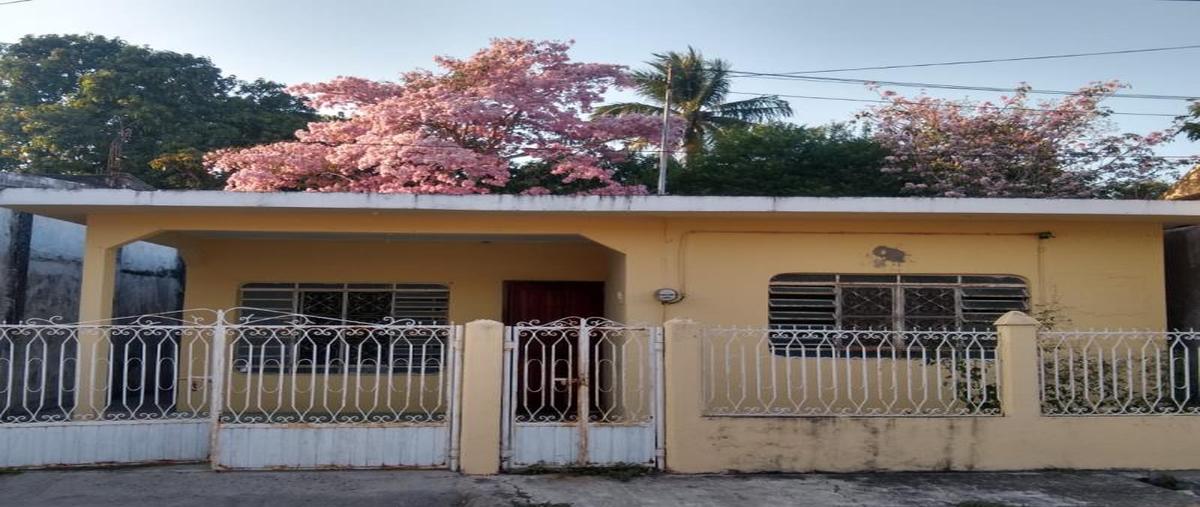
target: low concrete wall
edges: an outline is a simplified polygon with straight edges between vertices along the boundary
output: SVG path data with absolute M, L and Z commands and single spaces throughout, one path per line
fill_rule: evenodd
M 702 417 L 703 402 L 699 333 L 701 324 L 677 319 L 666 324 L 666 461 L 668 470 L 683 473 L 705 473 L 731 471 L 758 472 L 972 470 L 1007 470 L 1057 468 L 1090 469 L 1128 468 L 1179 469 L 1200 467 L 1200 440 L 1192 437 L 1200 428 L 1200 416 L 1180 415 L 1048 417 L 1040 415 L 1037 380 L 1036 322 L 1021 314 L 1027 320 L 999 322 L 1000 342 L 998 351 L 1003 369 L 1002 383 L 1003 416 L 961 417 Z

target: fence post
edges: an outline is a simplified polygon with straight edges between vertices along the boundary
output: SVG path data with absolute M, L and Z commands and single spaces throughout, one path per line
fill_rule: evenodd
M 503 375 L 503 362 L 504 324 L 489 320 L 478 320 L 466 324 L 463 348 L 461 401 L 458 405 L 461 415 L 459 466 L 462 472 L 469 474 L 494 474 L 500 471 L 501 435 L 501 420 L 508 415 L 502 413 L 501 407 L 504 382 Z
M 687 441 L 694 436 L 687 427 L 700 420 L 703 409 L 703 383 L 701 350 L 703 345 L 700 334 L 702 330 L 697 322 L 687 319 L 673 319 L 664 323 L 664 352 L 663 363 L 664 400 L 665 406 L 661 409 L 664 416 L 663 433 L 666 441 L 662 444 L 664 457 L 663 469 L 681 472 L 697 471 L 687 469 L 687 463 L 695 462 L 695 456 L 680 456 L 698 448 Z
M 1010 311 L 999 318 L 995 323 L 998 336 L 998 357 L 1001 370 L 1000 395 L 1003 413 L 1006 417 L 1025 418 L 1039 417 L 1041 413 L 1039 375 L 1040 367 L 1038 349 L 1037 334 L 1040 323 L 1035 319 L 1024 313 L 1017 311 Z
M 226 354 L 226 323 L 224 310 L 216 310 L 215 316 L 209 363 L 211 372 L 210 391 L 210 465 L 215 470 L 220 469 L 219 460 L 219 443 L 220 421 L 224 403 L 225 360 Z

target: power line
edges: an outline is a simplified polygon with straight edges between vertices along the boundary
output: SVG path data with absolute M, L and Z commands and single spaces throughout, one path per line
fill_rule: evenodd
M 737 77 L 742 77 L 817 82 L 825 82 L 843 84 L 878 85 L 925 88 L 998 92 L 1016 92 L 1015 88 L 962 85 L 935 83 L 892 81 L 856 78 L 843 78 L 808 76 L 800 76 L 777 73 L 771 73 L 740 71 L 729 71 Z M 1135 99 L 1191 101 L 1199 98 L 1191 96 L 1144 94 L 1112 93 L 1110 97 Z M 1031 89 L 1028 93 L 1056 95 L 1075 95 L 1078 91 Z
M 31 2 L 33 0 L 11 0 L 13 1 L 0 2 L 0 6 L 14 4 L 27 2 Z
M 891 103 L 891 101 L 879 99 L 865 99 L 842 97 L 803 95 L 770 93 L 752 92 L 730 91 L 726 93 L 743 95 L 764 96 L 770 96 L 788 98 L 855 102 L 866 103 Z M 1164 117 L 1176 118 L 1183 115 L 1178 114 L 1160 113 L 1127 112 L 1121 111 L 1109 111 L 1109 114 L 1120 115 Z M 975 109 L 981 107 L 976 105 L 964 104 L 945 103 L 938 106 L 941 107 L 951 107 L 969 109 Z M 1027 108 L 1017 107 L 1012 109 L 1026 111 L 1047 111 L 1047 109 L 1041 108 Z
M 364 142 L 351 142 L 339 143 L 304 141 L 296 141 L 301 144 L 317 144 L 331 147 L 344 146 L 374 146 L 397 147 L 416 147 L 430 149 L 470 149 L 464 147 L 456 146 L 434 145 L 424 145 L 408 143 Z M 666 153 L 675 153 L 679 150 L 639 149 L 634 150 L 612 150 L 630 153 L 651 153 L 655 154 Z M 1156 158 L 1185 160 L 1200 159 L 1200 155 L 1179 155 L 1175 156 L 1159 155 L 1155 155 Z M 543 148 L 529 147 L 527 148 L 520 148 L 519 151 L 561 151 L 561 149 L 555 148 Z
M 831 73 L 850 71 L 871 70 L 886 70 L 891 69 L 967 65 L 1004 62 L 1041 60 L 1073 58 L 1109 55 L 1144 53 L 1196 49 L 1200 49 L 1200 44 L 1191 44 L 1188 45 L 1133 49 L 1107 51 L 1059 54 L 1004 58 L 950 61 L 944 62 L 855 67 L 799 71 L 780 73 L 787 75 Z
M 377 146 L 400 147 L 411 147 L 429 149 L 456 149 L 454 150 L 471 149 L 463 146 L 429 145 L 410 143 L 374 142 L 333 142 L 311 141 L 294 141 L 300 144 L 313 144 L 331 147 L 346 146 Z M 560 148 L 531 147 L 521 147 L 513 151 L 556 151 L 563 152 L 567 150 Z M 643 153 L 661 153 L 665 150 L 649 149 L 623 150 L 613 149 L 612 151 Z M 666 150 L 667 153 L 673 153 L 678 150 Z

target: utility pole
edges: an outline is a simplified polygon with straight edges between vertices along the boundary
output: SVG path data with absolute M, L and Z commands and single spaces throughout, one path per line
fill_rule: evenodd
M 666 76 L 666 84 L 665 88 L 661 138 L 660 145 L 660 151 L 659 170 L 657 186 L 657 195 L 666 195 L 666 187 L 669 155 L 670 155 L 667 145 L 668 139 L 669 118 L 671 99 L 671 91 L 673 83 L 672 74 L 672 65 L 668 61 Z

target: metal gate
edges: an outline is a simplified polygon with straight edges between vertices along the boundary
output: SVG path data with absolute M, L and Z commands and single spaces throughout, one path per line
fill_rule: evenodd
M 215 381 L 214 402 L 223 408 L 215 422 L 211 459 L 215 467 L 235 469 L 274 468 L 383 468 L 403 467 L 456 469 L 462 326 L 430 325 L 407 321 L 363 322 L 290 314 L 271 314 L 255 309 L 257 316 L 219 327 L 215 349 L 224 352 L 214 358 L 214 370 L 222 373 Z
M 520 323 L 505 329 L 504 397 L 503 401 L 502 460 L 505 469 L 537 465 L 560 466 L 648 465 L 661 466 L 663 436 L 662 329 L 658 327 L 629 326 L 601 318 L 570 317 L 544 324 L 536 322 Z
M 211 460 L 217 468 L 360 468 L 407 467 L 456 469 L 462 327 L 449 324 L 424 324 L 406 321 L 361 322 L 250 309 L 192 310 L 90 323 L 61 323 L 57 320 L 0 325 L 0 468 Z

